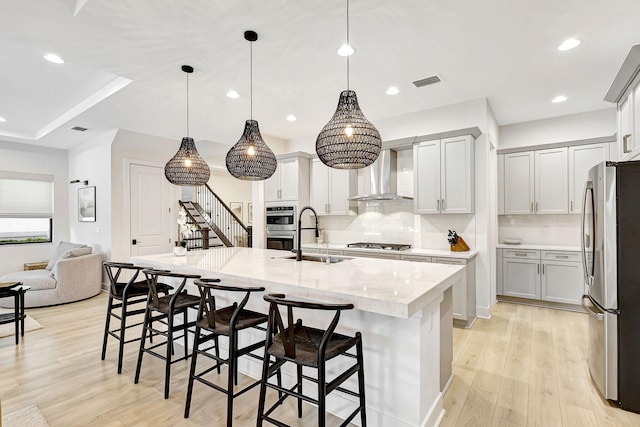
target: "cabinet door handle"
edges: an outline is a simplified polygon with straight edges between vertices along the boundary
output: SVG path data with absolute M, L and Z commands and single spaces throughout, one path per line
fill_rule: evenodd
M 530 212 L 533 213 L 534 211 L 533 201 L 532 203 L 531 201 L 530 206 Z
M 542 274 L 544 274 L 544 264 L 542 264 Z
M 570 212 L 573 212 L 573 201 L 570 201 Z
M 570 257 L 566 255 L 563 256 L 557 255 L 556 255 L 555 258 L 560 259 L 566 259 Z
M 540 274 L 540 264 L 537 264 L 537 274 Z
M 330 214 L 331 210 L 331 204 L 328 204 L 328 211 Z
M 535 205 L 535 211 L 538 212 L 539 210 L 538 206 L 538 202 L 536 200 Z
M 517 253 L 516 251 L 515 256 L 527 256 L 527 253 Z
M 437 210 L 440 211 L 440 199 L 438 199 L 437 202 Z
M 445 199 L 442 199 L 441 206 L 442 204 L 442 209 L 443 211 L 446 210 Z
M 628 142 L 629 138 L 633 135 L 629 134 L 627 134 L 623 136 L 623 153 L 629 153 L 631 150 L 628 149 Z

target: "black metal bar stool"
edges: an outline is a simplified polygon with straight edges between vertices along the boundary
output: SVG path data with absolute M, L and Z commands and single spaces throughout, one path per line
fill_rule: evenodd
M 259 326 L 267 322 L 269 316 L 245 308 L 252 292 L 262 292 L 266 289 L 262 287 L 247 287 L 224 285 L 219 284 L 220 279 L 203 279 L 195 281 L 200 293 L 200 300 L 195 342 L 193 349 L 184 416 L 188 418 L 189 414 L 194 381 L 207 385 L 227 395 L 227 426 L 231 427 L 233 423 L 233 399 L 260 384 L 260 379 L 235 392 L 234 387 L 237 383 L 237 377 L 238 359 L 242 356 L 247 356 L 262 360 L 262 356 L 251 353 L 265 345 L 264 338 L 242 348 L 238 348 L 238 332 L 250 329 L 260 329 L 263 335 L 266 328 Z M 215 293 L 223 294 L 244 293 L 244 297 L 239 304 L 235 302 L 231 305 L 221 308 L 216 307 Z M 228 366 L 227 388 L 224 388 L 207 380 L 205 376 L 215 370 L 220 374 L 220 367 L 225 364 Z M 196 373 L 198 355 L 205 356 L 215 361 L 214 365 Z M 228 355 L 226 359 L 220 357 L 218 339 L 221 335 L 228 338 L 229 345 Z M 211 350 L 215 350 L 215 354 L 211 354 Z
M 342 335 L 334 332 L 338 323 L 341 311 L 353 309 L 353 304 L 330 304 L 318 302 L 288 299 L 282 294 L 270 294 L 264 296 L 265 301 L 270 303 L 265 352 L 260 392 L 257 426 L 263 426 L 263 420 L 282 427 L 287 425 L 269 416 L 289 395 L 298 399 L 298 417 L 302 418 L 302 400 L 318 405 L 318 427 L 324 427 L 326 420 L 326 396 L 336 390 L 359 398 L 359 405 L 341 425 L 346 426 L 359 412 L 362 426 L 366 427 L 365 392 L 362 341 L 360 331 L 353 337 Z M 293 308 L 336 311 L 328 328 L 324 330 L 303 326 L 301 319 L 294 323 Z M 281 369 L 286 362 L 295 363 L 297 370 L 297 381 L 292 388 L 286 388 L 270 383 L 269 379 Z M 355 359 L 355 364 L 330 381 L 326 377 L 325 362 L 338 356 L 344 356 Z M 302 379 L 317 383 L 318 400 L 303 395 Z M 266 388 L 278 390 L 283 395 L 265 412 Z M 342 383 L 355 374 L 358 378 L 358 393 L 341 387 Z M 303 367 L 313 368 L 317 370 L 317 379 L 303 374 Z M 287 317 L 287 326 L 283 322 L 278 306 L 286 307 Z M 275 358 L 276 363 L 270 364 L 271 355 Z M 354 347 L 356 355 L 347 352 Z
M 139 305 L 146 302 L 149 289 L 145 278 L 138 279 L 139 273 L 146 267 L 136 266 L 130 263 L 104 262 L 103 264 L 110 283 L 109 295 L 103 341 L 101 360 L 105 360 L 107 347 L 108 337 L 112 336 L 119 341 L 117 374 L 122 373 L 122 363 L 125 344 L 140 340 L 140 336 L 126 341 L 126 330 L 144 324 L 141 321 L 127 325 L 127 317 L 145 314 L 145 308 Z M 165 284 L 157 284 L 158 291 L 167 295 L 171 287 Z M 118 329 L 109 330 L 112 317 L 119 321 Z M 120 281 L 120 276 L 123 270 L 129 279 Z
M 195 325 L 195 321 L 188 322 L 188 309 L 197 309 L 199 302 L 199 297 L 188 294 L 184 288 L 188 280 L 199 279 L 200 275 L 185 274 L 149 269 L 142 270 L 147 278 L 149 290 L 141 339 L 134 383 L 139 383 L 143 354 L 147 353 L 165 361 L 165 377 L 164 398 L 168 399 L 169 395 L 171 364 L 185 360 L 190 356 L 187 346 L 187 338 L 188 328 Z M 180 284 L 174 293 L 160 297 L 158 293 L 158 277 L 181 279 Z M 174 358 L 174 341 L 184 338 L 184 357 Z M 165 337 L 166 341 L 145 347 L 147 334 L 151 337 L 158 335 Z M 153 327 L 153 321 L 166 321 L 166 330 L 157 329 Z M 183 321 L 181 325 L 174 325 L 174 319 L 177 314 L 183 314 Z M 163 345 L 167 347 L 164 355 L 154 350 Z M 180 330 L 183 330 L 181 335 L 173 335 Z

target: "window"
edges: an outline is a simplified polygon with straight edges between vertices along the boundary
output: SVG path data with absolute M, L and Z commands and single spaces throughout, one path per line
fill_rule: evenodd
M 52 242 L 53 213 L 53 176 L 49 175 L 20 173 L 16 172 L 0 171 L 0 245 L 4 244 Z

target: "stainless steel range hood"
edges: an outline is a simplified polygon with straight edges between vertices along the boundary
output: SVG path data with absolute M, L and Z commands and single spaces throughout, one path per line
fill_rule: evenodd
M 397 194 L 397 151 L 390 149 L 383 149 L 378 158 L 370 167 L 370 172 L 371 194 L 359 195 L 348 199 L 354 201 L 396 200 L 412 200 L 412 197 L 403 196 Z

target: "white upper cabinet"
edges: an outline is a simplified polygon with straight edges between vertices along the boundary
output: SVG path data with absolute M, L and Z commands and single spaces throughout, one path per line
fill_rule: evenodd
M 594 166 L 599 163 L 609 159 L 609 143 L 604 143 L 600 144 L 594 144 L 569 147 L 569 214 L 578 214 L 582 212 L 582 207 L 581 203 L 588 171 Z
M 564 214 L 568 213 L 568 153 L 568 149 L 565 147 L 535 151 L 535 180 L 534 191 L 535 197 L 534 208 L 535 214 Z
M 635 147 L 634 122 L 634 111 L 636 110 L 636 106 L 634 100 L 639 97 L 634 96 L 634 92 L 630 92 L 624 99 L 620 101 L 618 108 L 618 123 L 620 146 L 620 155 L 621 157 L 633 151 Z
M 435 214 L 440 213 L 440 167 L 441 163 L 440 148 L 440 140 L 422 142 L 414 145 L 414 209 L 416 213 L 429 214 Z
M 611 154 L 618 153 L 617 159 L 622 161 L 635 160 L 640 156 L 640 45 L 633 45 L 605 95 L 604 100 L 617 104 L 617 134 L 618 150 L 614 150 Z
M 278 201 L 292 201 L 305 200 L 308 198 L 309 186 L 309 162 L 308 158 L 294 154 L 281 156 L 277 161 L 277 168 L 273 176 L 265 181 L 265 201 L 269 202 Z
M 504 214 L 530 214 L 534 213 L 534 177 L 534 155 L 532 151 L 511 153 L 504 155 Z
M 472 213 L 474 209 L 474 140 L 470 135 L 439 140 L 421 142 L 414 145 L 414 208 L 416 213 L 427 214 Z
M 469 136 L 461 136 L 463 137 L 450 138 L 441 140 L 441 209 L 442 213 L 469 213 L 473 212 L 474 187 L 474 140 Z
M 504 154 L 498 154 L 497 157 L 497 215 L 505 215 L 505 206 L 504 201 L 505 201 L 504 178 Z
M 357 172 L 353 170 L 348 170 L 334 169 L 325 165 L 318 159 L 313 159 L 311 166 L 311 205 L 319 215 L 347 215 L 351 214 L 349 197 L 355 196 L 357 191 Z

